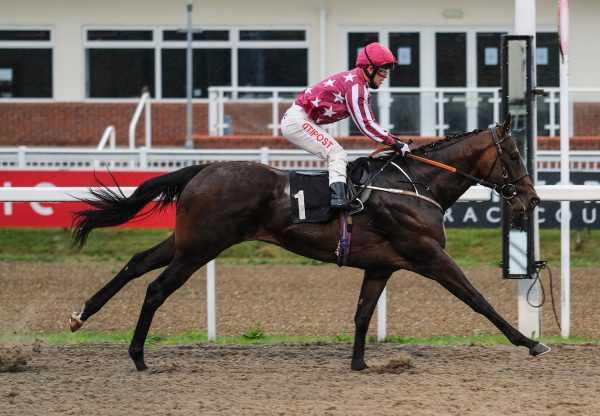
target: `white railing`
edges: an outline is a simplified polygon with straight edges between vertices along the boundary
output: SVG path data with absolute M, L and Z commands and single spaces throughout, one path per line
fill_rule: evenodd
M 223 136 L 232 126 L 225 121 L 225 104 L 230 101 L 260 103 L 271 103 L 271 122 L 267 126 L 271 131 L 273 136 L 279 135 L 279 124 L 281 117 L 279 109 L 279 103 L 287 103 L 291 105 L 296 94 L 304 89 L 301 87 L 209 87 L 209 102 L 208 106 L 209 128 L 209 135 L 214 136 Z M 284 97 L 287 93 L 288 97 Z
M 394 129 L 392 113 L 394 100 L 401 100 L 403 96 L 419 96 L 419 120 L 414 120 L 419 127 L 419 136 L 444 136 L 451 125 L 446 123 L 446 114 L 457 111 L 448 109 L 450 104 L 459 104 L 463 106 L 460 115 L 464 118 L 465 130 L 469 131 L 482 126 L 478 125 L 478 113 L 482 106 L 489 106 L 490 122 L 500 121 L 501 100 L 499 87 L 463 88 L 429 88 L 385 87 L 371 92 L 377 102 L 379 123 L 386 129 Z M 305 87 L 209 87 L 209 135 L 218 136 L 226 135 L 233 127 L 227 119 L 225 112 L 225 103 L 269 103 L 271 107 L 271 121 L 266 126 L 274 137 L 279 135 L 281 115 L 279 107 L 280 103 L 291 104 L 296 96 Z M 557 119 L 556 106 L 560 100 L 560 88 L 550 87 L 541 87 L 549 94 L 542 101 L 547 106 L 548 122 L 544 126 L 551 136 L 556 135 L 560 126 Z M 600 102 L 600 88 L 570 88 L 570 105 L 573 106 L 573 101 L 582 102 Z M 327 126 L 333 135 L 349 136 L 349 120 Z M 538 104 L 538 113 L 540 113 L 542 106 Z
M 109 145 L 109 149 L 112 150 L 116 149 L 116 131 L 114 125 L 109 125 L 105 130 L 98 145 L 97 146 L 96 150 L 101 151 L 105 149 L 107 142 Z
M 548 123 L 544 124 L 544 129 L 548 130 L 548 136 L 557 136 L 560 132 L 560 125 L 557 116 L 557 108 L 560 102 L 560 88 L 556 87 L 543 88 L 547 95 L 542 101 L 548 106 Z M 600 102 L 600 88 L 569 88 L 571 113 L 573 113 L 573 102 Z M 569 129 L 572 136 L 573 128 L 572 123 Z M 571 117 L 571 123 L 573 121 Z
M 138 123 L 141 116 L 141 112 L 145 110 L 145 147 L 150 148 L 152 145 L 151 118 L 151 109 L 150 105 L 151 100 L 149 92 L 142 93 L 142 95 L 138 104 L 136 108 L 128 129 L 129 148 L 134 150 L 135 146 L 135 131 Z
M 321 170 L 326 168 L 325 162 L 300 149 L 273 149 L 266 147 L 251 149 L 195 149 L 173 148 L 114 148 L 99 150 L 94 148 L 20 147 L 0 147 L 0 169 L 31 169 L 35 170 L 68 169 L 90 170 L 103 168 L 107 166 L 114 170 L 174 170 L 195 163 L 240 160 L 261 162 L 276 168 L 286 170 Z M 589 171 L 600 172 L 600 151 L 570 151 L 570 167 L 572 171 Z M 538 171 L 560 171 L 560 151 L 539 150 L 537 154 Z M 358 150 L 348 149 L 347 153 L 350 160 L 367 155 L 372 151 L 367 149 Z

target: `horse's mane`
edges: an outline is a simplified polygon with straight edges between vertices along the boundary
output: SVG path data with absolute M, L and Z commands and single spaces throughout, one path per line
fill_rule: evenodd
M 421 146 L 411 151 L 419 151 L 423 153 L 430 152 L 434 150 L 439 150 L 447 147 L 458 142 L 460 140 L 468 137 L 482 132 L 486 130 L 476 129 L 469 132 L 464 132 L 461 134 L 448 135 L 443 138 Z M 447 146 L 438 147 L 442 145 L 446 145 Z
M 460 134 L 448 135 L 441 139 L 422 145 L 417 148 L 411 150 L 413 153 L 418 152 L 424 154 L 436 150 L 440 150 L 457 143 L 461 140 L 484 131 L 486 130 L 476 129 L 469 132 L 464 132 Z M 368 159 L 373 160 L 386 161 L 393 156 L 394 152 L 390 149 L 384 148 L 386 149 L 379 149 L 367 157 L 359 158 L 356 160 Z M 446 146 L 439 147 L 443 145 Z

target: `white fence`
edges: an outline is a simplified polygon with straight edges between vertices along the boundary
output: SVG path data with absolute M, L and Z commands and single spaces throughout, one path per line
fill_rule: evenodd
M 80 170 L 103 169 L 107 166 L 113 170 L 174 170 L 195 163 L 240 160 L 261 162 L 276 168 L 287 170 L 326 170 L 325 162 L 302 150 L 296 149 L 272 149 L 265 147 L 254 149 L 194 149 L 190 150 L 181 148 L 148 148 L 144 147 L 136 149 L 120 148 L 99 150 L 92 148 L 20 147 L 0 147 L 0 169 L 32 169 L 36 170 L 57 169 L 75 169 Z M 571 171 L 591 171 L 600 172 L 600 151 L 571 151 L 569 157 Z M 560 170 L 560 152 L 538 150 L 537 155 L 538 172 Z M 370 154 L 370 150 L 357 150 L 347 149 L 349 160 Z
M 479 114 L 484 111 L 487 120 L 500 121 L 501 98 L 498 86 L 470 88 L 464 87 L 438 87 L 434 88 L 412 87 L 385 87 L 371 91 L 378 112 L 377 119 L 384 128 L 393 130 L 398 110 L 409 103 L 410 107 L 419 109 L 410 121 L 420 136 L 444 136 L 450 128 L 447 119 L 461 120 L 464 125 L 464 130 L 470 131 L 476 128 L 482 128 Z M 266 126 L 274 137 L 278 135 L 281 117 L 280 104 L 290 105 L 298 93 L 305 89 L 300 87 L 209 87 L 208 117 L 209 125 L 209 135 L 220 136 L 226 135 L 235 128 L 227 118 L 224 106 L 229 103 L 254 103 L 269 104 L 271 108 L 271 121 Z M 548 121 L 542 125 L 544 131 L 539 134 L 552 136 L 556 135 L 559 129 L 558 115 L 556 109 L 561 99 L 560 88 L 537 86 L 549 94 L 538 101 L 538 118 Z M 572 108 L 575 102 L 598 102 L 600 98 L 600 88 L 591 87 L 569 88 L 569 104 Z M 332 135 L 348 136 L 350 132 L 350 121 L 344 121 L 327 126 Z M 573 126 L 569 130 L 573 134 Z

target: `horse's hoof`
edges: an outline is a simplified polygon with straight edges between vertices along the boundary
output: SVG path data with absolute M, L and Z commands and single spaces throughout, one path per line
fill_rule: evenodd
M 542 355 L 551 351 L 551 348 L 542 343 L 538 343 L 538 344 L 531 348 L 530 347 L 529 354 L 532 356 L 537 356 Z
M 148 367 L 143 360 L 134 360 L 134 363 L 136 367 L 137 371 L 144 371 L 148 369 Z
M 74 312 L 69 318 L 70 328 L 71 332 L 75 332 L 83 326 L 84 322 L 81 318 L 81 316 L 82 312 Z
M 351 370 L 354 371 L 361 371 L 369 368 L 369 367 L 365 362 L 361 360 L 360 362 L 354 363 L 351 364 Z

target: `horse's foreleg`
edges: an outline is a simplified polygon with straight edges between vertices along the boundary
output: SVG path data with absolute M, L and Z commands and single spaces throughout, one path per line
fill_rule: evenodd
M 144 344 L 153 318 L 156 311 L 172 293 L 183 285 L 195 271 L 201 267 L 205 263 L 195 258 L 188 257 L 178 254 L 167 268 L 148 287 L 145 298 L 129 349 L 129 354 L 138 370 L 141 371 L 147 369 L 144 359 Z
M 454 261 L 449 257 L 445 251 L 441 250 L 435 258 L 431 258 L 427 263 L 427 267 L 422 267 L 419 273 L 435 280 L 458 298 L 471 307 L 474 311 L 483 315 L 495 325 L 508 339 L 513 344 L 517 346 L 524 346 L 528 348 L 531 355 L 536 356 L 547 352 L 551 349 L 545 345 L 525 336 L 511 325 L 503 318 L 499 314 L 475 288 L 470 282 Z
M 387 272 L 374 272 L 366 270 L 364 274 L 363 281 L 355 315 L 355 324 L 356 328 L 351 365 L 351 369 L 356 371 L 368 368 L 364 360 L 364 353 L 366 336 L 371 319 L 379 298 L 386 285 L 391 273 Z
M 158 268 L 167 266 L 172 260 L 175 254 L 174 235 L 173 234 L 162 242 L 155 246 L 147 250 L 134 255 L 131 259 L 116 276 L 101 289 L 85 302 L 84 307 L 82 311 L 73 313 L 70 318 L 70 326 L 72 332 L 76 331 L 83 326 L 84 322 L 91 316 L 98 312 L 104 305 L 130 281 L 150 271 Z

